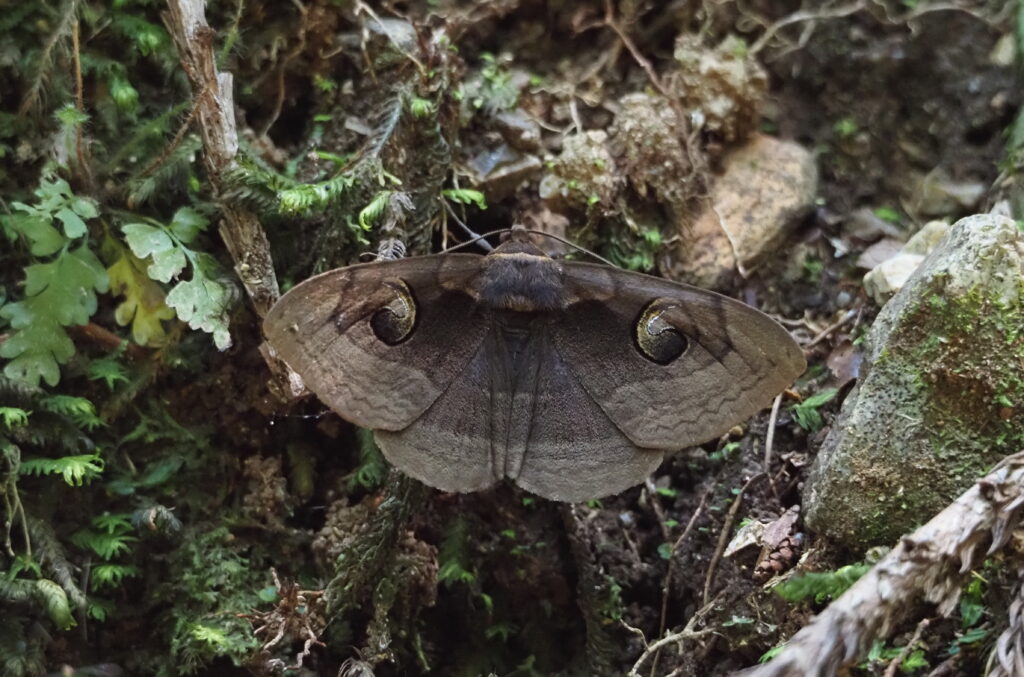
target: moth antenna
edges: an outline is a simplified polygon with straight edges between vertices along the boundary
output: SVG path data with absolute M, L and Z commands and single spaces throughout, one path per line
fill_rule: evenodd
M 503 231 L 495 231 L 482 235 L 477 234 L 464 223 L 454 211 L 447 200 L 442 199 L 441 201 L 447 212 L 451 217 L 472 239 L 466 242 L 444 250 L 446 252 L 451 251 L 458 248 L 479 241 L 481 248 L 488 252 L 493 251 L 493 246 L 484 240 L 488 235 Z
M 474 235 L 472 239 L 447 248 L 440 253 L 447 253 L 470 245 L 478 242 L 488 237 L 501 233 L 510 232 L 511 228 L 502 228 L 478 235 Z M 485 241 L 480 245 L 488 251 L 493 251 L 493 246 Z
M 583 247 L 567 239 L 557 235 L 543 231 L 525 228 L 526 227 L 516 226 L 516 229 L 524 231 L 533 234 L 539 235 L 553 239 L 575 249 L 583 254 L 588 255 L 601 262 L 614 268 L 619 268 L 614 263 L 590 250 Z

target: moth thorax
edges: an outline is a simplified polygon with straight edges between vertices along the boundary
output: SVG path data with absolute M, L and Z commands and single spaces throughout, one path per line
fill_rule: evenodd
M 506 254 L 498 252 L 488 256 L 478 285 L 478 300 L 485 305 L 496 310 L 507 310 L 519 312 L 538 312 L 558 310 L 564 307 L 564 301 L 561 266 L 555 261 L 545 256 L 519 252 Z

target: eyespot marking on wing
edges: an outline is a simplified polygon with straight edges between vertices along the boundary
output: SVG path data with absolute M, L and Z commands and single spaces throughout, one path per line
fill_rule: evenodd
M 659 365 L 667 365 L 682 357 L 689 347 L 690 342 L 686 335 L 664 318 L 664 314 L 672 307 L 666 299 L 657 299 L 646 305 L 634 324 L 634 341 L 639 352 L 647 359 Z
M 375 311 L 370 318 L 370 326 L 377 339 L 390 346 L 398 345 L 410 337 L 415 329 L 417 317 L 417 305 L 411 291 L 406 283 L 401 280 L 386 280 L 383 285 L 392 295 L 391 299 L 384 305 Z

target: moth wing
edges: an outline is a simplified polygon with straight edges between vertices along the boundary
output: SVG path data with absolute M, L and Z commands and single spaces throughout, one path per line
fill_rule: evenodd
M 342 417 L 358 425 L 377 430 L 401 430 L 421 416 L 459 376 L 477 350 L 488 330 L 487 320 L 474 311 L 474 300 L 464 292 L 480 269 L 481 257 L 468 254 L 450 254 L 362 264 L 330 271 L 306 280 L 281 297 L 263 321 L 266 340 L 322 401 Z M 404 285 L 410 296 L 416 317 L 407 338 L 392 346 L 378 337 L 370 323 L 375 314 L 395 299 L 397 286 Z
M 492 354 L 486 340 L 478 345 L 476 352 L 460 374 L 421 416 L 400 431 L 377 430 L 374 437 L 388 461 L 406 474 L 428 485 L 445 491 L 464 492 L 481 490 L 500 480 L 504 474 L 497 461 L 494 443 L 491 388 L 493 375 Z
M 555 346 L 549 343 L 541 358 L 534 406 L 525 453 L 514 479 L 516 483 L 531 492 L 553 500 L 577 502 L 615 494 L 640 483 L 660 464 L 664 453 L 658 449 L 642 449 L 625 435 L 591 396 Z
M 781 325 L 759 311 L 733 299 L 708 291 L 640 274 L 592 264 L 571 262 L 564 264 L 565 288 L 570 304 L 552 328 L 552 340 L 577 379 L 621 432 L 639 447 L 666 450 L 679 449 L 713 439 L 760 410 L 806 369 L 803 352 Z M 664 309 L 660 317 L 687 339 L 684 353 L 665 365 L 645 357 L 636 340 L 637 322 L 652 301 Z

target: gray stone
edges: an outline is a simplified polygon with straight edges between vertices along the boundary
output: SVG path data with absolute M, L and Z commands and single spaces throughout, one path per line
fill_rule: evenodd
M 898 252 L 875 265 L 871 271 L 864 276 L 863 285 L 866 293 L 881 306 L 905 284 L 912 274 L 924 260 L 926 255 L 936 248 L 949 229 L 949 225 L 942 221 L 931 221 L 914 234 Z
M 857 388 L 847 398 L 812 467 L 803 493 L 808 527 L 853 549 L 892 543 L 939 511 L 1003 456 L 1024 449 L 1024 236 L 1010 218 L 986 214 L 960 219 L 879 314 L 868 335 L 865 362 Z
M 469 160 L 469 166 L 474 172 L 474 183 L 485 195 L 488 202 L 497 202 L 511 195 L 520 184 L 538 174 L 543 166 L 541 160 L 534 155 L 521 153 L 505 144 L 501 144 L 497 148 L 484 150 Z

